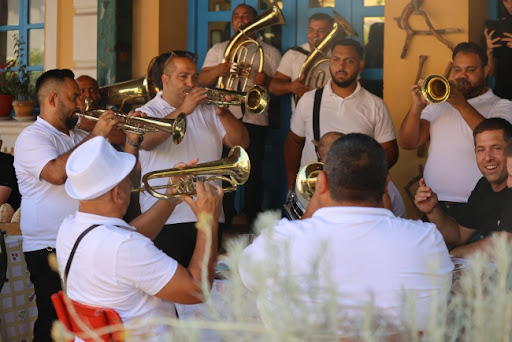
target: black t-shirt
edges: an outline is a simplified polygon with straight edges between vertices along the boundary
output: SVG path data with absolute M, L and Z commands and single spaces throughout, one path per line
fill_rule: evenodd
M 0 152 L 0 185 L 10 187 L 12 191 L 10 196 L 7 202 L 16 210 L 19 208 L 21 200 L 21 196 L 19 192 L 17 179 L 15 174 L 15 170 L 13 165 L 14 159 L 12 155 Z
M 512 190 L 506 187 L 502 190 L 498 192 L 494 192 L 489 182 L 483 176 L 473 190 L 464 209 L 463 215 L 459 219 L 458 223 L 467 228 L 476 229 L 485 236 L 489 235 L 493 232 L 500 230 L 506 230 L 512 232 L 511 226 L 507 229 L 500 225 L 505 206 L 505 198 L 510 196 Z

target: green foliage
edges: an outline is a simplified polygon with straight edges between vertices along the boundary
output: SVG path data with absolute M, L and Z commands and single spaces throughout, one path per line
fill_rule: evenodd
M 14 36 L 13 40 L 14 44 L 14 51 L 15 57 L 13 60 L 9 60 L 5 65 L 0 66 L 0 94 L 13 94 L 17 100 L 32 100 L 34 95 L 34 88 L 31 84 L 30 75 L 26 63 L 23 62 L 24 54 L 23 41 L 19 40 L 17 36 Z

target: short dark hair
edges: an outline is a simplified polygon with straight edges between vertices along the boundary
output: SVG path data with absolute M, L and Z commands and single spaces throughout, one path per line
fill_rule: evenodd
M 512 124 L 503 118 L 499 118 L 489 118 L 484 120 L 477 125 L 473 131 L 473 135 L 475 146 L 476 144 L 476 136 L 481 133 L 486 131 L 499 130 L 503 130 L 503 140 L 507 143 L 512 136 Z
M 41 89 L 47 84 L 53 82 L 57 85 L 61 85 L 64 81 L 67 78 L 71 79 L 76 82 L 74 73 L 68 69 L 52 69 L 45 72 L 37 79 L 36 84 L 36 94 L 38 98 L 38 102 L 41 104 L 44 100 L 41 94 Z
M 331 49 L 331 53 L 335 48 L 337 46 L 353 46 L 356 51 L 360 59 L 363 59 L 364 55 L 364 49 L 359 42 L 353 39 L 349 38 L 345 38 L 334 41 Z
M 333 27 L 334 20 L 331 16 L 325 13 L 315 13 L 310 17 L 308 22 L 310 22 L 312 20 L 322 21 L 324 20 L 328 22 L 329 26 Z
M 364 134 L 358 133 L 351 133 L 340 138 L 334 142 L 328 151 L 325 160 L 324 169 L 327 176 L 331 198 L 336 201 L 346 201 L 363 203 L 368 202 L 377 204 L 381 202 L 385 187 L 387 175 L 387 161 L 385 152 L 379 143 L 372 138 Z
M 251 13 L 254 19 L 255 18 L 258 16 L 257 10 L 253 7 L 249 5 L 243 3 L 236 6 L 232 13 L 234 13 L 235 10 L 240 7 L 246 7 Z
M 471 42 L 462 42 L 457 45 L 453 51 L 452 56 L 452 60 L 454 60 L 457 54 L 460 53 L 474 53 L 478 55 L 481 61 L 482 65 L 482 66 L 486 66 L 488 63 L 488 57 L 485 50 L 479 45 L 475 43 Z
M 161 77 L 164 72 L 167 59 L 171 56 L 171 52 L 165 52 L 153 58 L 150 62 L 148 70 L 148 74 L 155 85 L 161 90 L 164 88 L 162 82 Z

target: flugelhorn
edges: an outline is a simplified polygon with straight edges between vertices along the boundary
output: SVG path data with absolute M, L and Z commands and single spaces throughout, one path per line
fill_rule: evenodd
M 142 187 L 132 190 L 142 192 L 146 191 L 153 196 L 162 199 L 167 199 L 185 196 L 191 196 L 196 194 L 195 187 L 195 181 L 209 182 L 219 180 L 227 181 L 231 185 L 224 188 L 224 192 L 234 191 L 238 185 L 244 184 L 249 177 L 251 167 L 249 158 L 247 153 L 241 146 L 233 146 L 227 157 L 219 160 L 186 167 L 182 169 L 176 168 L 150 172 L 145 174 L 142 178 Z M 149 180 L 160 179 L 168 177 L 169 181 L 166 185 L 157 185 L 153 186 L 149 184 Z M 156 191 L 169 188 L 169 187 L 176 188 L 177 194 L 170 194 Z
M 454 84 L 451 84 L 444 76 L 433 74 L 426 77 L 423 82 L 420 90 L 422 94 L 428 102 L 436 104 L 441 103 L 447 100 L 450 94 L 451 88 Z M 468 81 L 463 78 L 455 79 L 455 86 L 462 88 L 466 87 L 468 85 Z
M 160 131 L 165 132 L 171 135 L 174 143 L 178 144 L 183 140 L 186 130 L 186 115 L 182 113 L 175 119 L 168 119 L 148 117 L 133 117 L 126 114 L 114 111 L 114 115 L 121 118 L 122 122 L 118 123 L 115 127 L 129 133 L 143 134 L 149 132 L 156 132 Z M 87 110 L 90 105 L 91 99 L 86 99 L 86 109 L 84 113 L 75 113 L 79 116 L 92 121 L 98 121 L 100 117 L 106 110 L 100 109 Z
M 295 183 L 287 198 L 284 208 L 287 213 L 289 218 L 293 220 L 300 219 L 305 212 L 309 203 L 309 202 L 315 191 L 317 176 L 323 169 L 323 163 L 319 162 L 314 162 L 304 166 L 297 175 Z
M 240 105 L 244 104 L 246 109 L 253 114 L 261 114 L 268 107 L 269 101 L 269 94 L 264 88 L 256 85 L 246 92 L 232 91 L 216 88 L 207 88 L 207 104 L 213 104 L 220 107 L 225 107 L 231 105 Z M 228 101 L 226 98 L 228 96 L 232 99 Z
M 264 55 L 262 47 L 257 40 L 250 38 L 254 33 L 267 27 L 274 25 L 280 25 L 287 24 L 278 6 L 274 5 L 272 8 L 255 18 L 252 22 L 247 24 L 247 26 L 240 28 L 233 38 L 229 42 L 226 48 L 222 62 L 231 62 L 231 69 L 226 80 L 222 76 L 218 78 L 217 88 L 224 89 L 234 88 L 233 85 L 235 79 L 239 78 L 240 82 L 244 79 L 243 84 L 240 89 L 244 91 L 247 84 L 256 54 L 253 54 L 249 60 L 248 57 L 249 47 L 254 44 L 258 50 L 259 56 L 259 63 L 258 72 L 262 72 L 264 65 Z
M 334 21 L 332 29 L 310 53 L 307 57 L 302 66 L 298 77 L 305 76 L 304 84 L 313 89 L 323 87 L 328 79 L 330 78 L 330 75 L 325 75 L 325 71 L 318 69 L 321 64 L 329 61 L 328 54 L 334 41 L 344 38 L 353 34 L 357 36 L 357 32 L 353 31 L 352 27 L 348 21 L 335 11 L 333 11 L 334 17 Z M 294 98 L 296 104 L 300 98 L 295 93 Z

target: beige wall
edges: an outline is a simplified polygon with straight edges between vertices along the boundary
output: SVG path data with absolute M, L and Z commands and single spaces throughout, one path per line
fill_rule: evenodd
M 149 61 L 155 56 L 163 52 L 175 49 L 186 50 L 187 12 L 187 1 L 183 0 L 176 1 L 160 0 L 133 0 L 133 21 L 132 74 L 134 78 L 145 75 Z M 75 13 L 73 1 L 69 0 L 60 0 L 58 4 L 58 36 L 57 67 L 74 69 L 73 54 L 73 17 Z M 169 19 L 169 13 L 172 13 L 173 20 Z
M 75 66 L 73 60 L 73 17 L 75 13 L 73 2 L 70 0 L 58 1 L 58 33 L 57 35 L 58 39 L 57 64 L 57 68 L 63 68 L 74 69 Z
M 146 74 L 148 64 L 153 57 L 160 54 L 174 49 L 179 50 L 186 50 L 187 12 L 187 1 L 181 0 L 176 1 L 160 0 L 133 0 L 133 44 L 132 49 L 133 55 L 132 74 L 133 78 L 142 76 Z
M 399 17 L 409 0 L 394 0 L 386 2 L 385 20 L 384 85 L 384 100 L 390 110 L 397 133 L 411 103 L 410 87 L 413 83 L 417 73 L 420 54 L 429 56 L 423 68 L 422 78 L 434 73 L 443 74 L 448 64 L 451 60 L 451 52 L 449 48 L 432 36 L 416 36 L 412 39 L 408 53 L 404 59 L 400 58 L 406 35 L 405 31 L 399 29 L 397 23 L 394 18 Z M 422 8 L 428 15 L 433 26 L 439 29 L 444 28 L 459 28 L 463 31 L 459 33 L 442 35 L 454 45 L 464 41 L 472 40 L 478 42 L 483 28 L 484 19 L 487 15 L 487 0 L 459 0 L 455 1 L 437 0 L 424 1 Z M 392 180 L 401 191 L 408 210 L 409 216 L 418 216 L 416 210 L 404 191 L 404 186 L 419 174 L 419 166 L 425 164 L 426 154 L 421 158 L 417 156 L 417 151 L 410 151 L 400 150 L 399 162 L 391 170 Z M 409 22 L 414 29 L 428 29 L 421 16 L 414 15 Z M 416 188 L 416 185 L 410 189 L 413 195 Z

